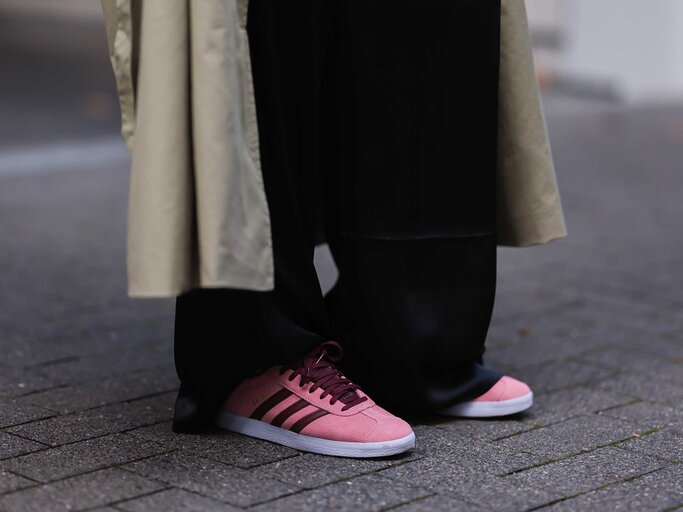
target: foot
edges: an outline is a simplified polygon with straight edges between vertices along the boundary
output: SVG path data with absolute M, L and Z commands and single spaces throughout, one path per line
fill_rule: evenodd
M 533 393 L 527 384 L 510 377 L 504 375 L 492 388 L 482 395 L 470 401 L 462 402 L 438 411 L 439 414 L 451 416 L 476 418 L 505 416 L 521 412 L 531 407 L 533 403 Z
M 228 397 L 217 417 L 217 425 L 228 430 L 277 443 L 307 452 L 348 457 L 379 457 L 401 453 L 415 447 L 415 436 L 409 424 L 378 406 L 353 383 L 338 371 L 333 363 L 341 359 L 342 349 L 336 342 L 331 341 L 322 344 L 296 364 L 275 367 L 254 378 L 245 379 Z

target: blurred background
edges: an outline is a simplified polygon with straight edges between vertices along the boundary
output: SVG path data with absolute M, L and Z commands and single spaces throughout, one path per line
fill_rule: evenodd
M 527 381 L 538 393 L 531 415 L 496 424 L 459 422 L 448 427 L 452 433 L 499 445 L 496 435 L 537 439 L 548 433 L 549 441 L 521 447 L 550 460 L 650 433 L 632 446 L 665 460 L 683 460 L 683 423 L 680 408 L 683 397 L 683 129 L 683 3 L 679 0 L 527 0 L 540 82 L 570 237 L 540 248 L 500 250 L 498 295 L 488 345 L 487 361 Z M 173 300 L 131 300 L 126 297 L 125 234 L 129 159 L 119 133 L 119 113 L 99 0 L 0 0 L 0 496 L 0 510 L 36 510 L 43 483 L 150 456 L 151 443 L 134 444 L 136 437 L 168 444 L 154 453 L 178 447 L 169 436 L 168 422 L 177 382 L 172 363 Z M 65 504 L 93 507 L 136 496 L 123 485 L 92 495 L 59 495 Z M 324 247 L 315 255 L 324 288 L 334 280 L 335 268 Z M 247 467 L 255 451 L 246 454 L 233 442 L 229 464 Z M 664 476 L 663 492 L 645 493 L 650 499 L 663 500 L 678 486 Z M 221 499 L 220 486 L 200 483 L 195 490 Z M 172 486 L 189 478 L 186 472 L 164 474 Z M 596 476 L 582 492 L 608 484 Z M 679 495 L 660 508 L 677 508 L 683 501 Z M 94 438 L 111 439 L 108 445 L 87 444 Z M 256 503 L 239 494 L 237 505 Z M 574 480 L 560 476 L 551 483 Z M 84 446 L 72 452 L 62 446 Z M 566 510 L 587 510 L 579 504 Z
M 38 172 L 45 164 L 53 169 L 103 165 L 122 157 L 123 148 L 116 135 L 118 128 L 118 107 L 105 44 L 99 1 L 94 0 L 0 0 L 0 96 L 0 174 Z M 588 105 L 595 101 L 624 106 L 640 103 L 677 103 L 683 99 L 683 6 L 678 0 L 660 0 L 654 3 L 637 0 L 526 0 L 535 43 L 539 79 L 546 93 L 555 99 L 563 96 L 587 100 Z M 581 107 L 577 101 L 571 107 Z

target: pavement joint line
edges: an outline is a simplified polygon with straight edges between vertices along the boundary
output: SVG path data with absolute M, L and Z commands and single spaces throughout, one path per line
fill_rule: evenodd
M 25 399 L 34 395 L 43 393 L 55 390 L 64 389 L 73 385 L 68 383 L 66 384 L 59 385 L 49 388 L 36 390 L 32 390 L 15 398 L 20 399 Z M 56 415 L 62 415 L 57 410 L 44 406 L 40 406 L 31 404 L 33 406 L 38 407 L 42 407 L 42 408 L 56 413 Z M 24 369 L 31 368 L 29 367 L 24 367 Z M 35 421 L 41 421 L 39 420 L 32 420 Z
M 531 467 L 513 471 L 509 473 L 505 474 L 505 476 L 529 470 L 538 467 L 575 457 L 584 454 L 591 453 L 601 448 L 610 447 L 616 447 L 621 443 L 643 437 L 657 431 L 659 429 L 650 429 L 628 437 L 591 448 L 587 450 L 582 450 L 565 454 L 557 458 L 551 459 L 545 462 L 539 463 Z M 535 453 L 518 450 L 515 450 L 516 451 L 533 455 Z M 521 432 L 505 438 L 506 439 L 525 433 Z M 547 426 L 555 425 L 567 421 L 564 420 Z M 635 427 L 639 425 L 626 421 Z M 626 452 L 631 450 L 622 449 Z M 514 447 L 509 449 L 514 450 Z
M 497 442 L 506 439 L 519 435 L 530 432 L 535 431 L 550 425 L 537 424 L 526 430 L 521 431 L 511 434 L 487 440 L 476 440 L 480 443 L 486 445 L 491 445 L 495 446 Z M 446 428 L 439 425 L 436 425 L 433 427 L 442 430 L 446 432 L 452 432 Z M 514 448 L 508 448 L 511 450 L 526 454 L 530 454 L 532 453 Z M 561 420 L 551 424 L 560 423 L 565 420 Z M 462 434 L 469 438 L 472 437 Z
M 432 497 L 438 496 L 438 493 L 433 493 L 426 496 L 421 496 L 409 501 L 396 504 L 380 509 L 383 511 L 388 511 L 396 509 L 404 506 L 413 504 L 418 503 Z
M 548 504 L 544 505 L 540 508 L 576 498 L 580 496 L 588 494 L 602 490 L 618 484 L 622 484 L 625 482 L 636 479 L 656 471 L 657 470 L 652 470 L 654 471 L 645 472 L 620 480 L 600 485 L 597 487 L 586 491 L 573 494 L 565 495 L 563 498 Z M 534 486 L 536 489 L 540 487 L 536 487 L 531 481 L 530 485 Z M 530 509 L 531 510 L 538 510 L 538 508 Z
M 639 403 L 642 399 L 638 399 L 633 402 L 625 402 L 608 408 L 595 411 L 589 413 L 581 412 L 577 413 L 574 415 L 545 423 L 536 424 L 534 427 L 527 430 L 520 431 L 504 436 L 481 441 L 478 442 L 485 444 L 496 445 L 499 441 L 508 439 L 531 432 L 535 431 L 566 422 L 566 421 L 585 416 L 602 415 L 600 414 L 611 409 L 628 406 L 634 403 Z M 528 454 L 532 454 L 534 453 L 510 447 L 508 449 L 522 453 Z M 640 426 L 628 420 L 622 420 L 636 427 Z M 438 425 L 433 427 L 448 431 L 450 431 Z
M 145 457 L 141 459 L 133 459 L 124 463 L 118 464 L 111 464 L 106 466 L 93 469 L 90 469 L 53 480 L 42 482 L 17 472 L 4 469 L 4 471 L 10 472 L 13 474 L 32 481 L 36 485 L 31 485 L 18 489 L 4 493 L 0 493 L 0 495 L 4 496 L 20 492 L 29 489 L 37 488 L 43 486 L 52 485 L 74 478 L 113 468 L 124 470 L 126 468 L 120 467 L 131 462 L 135 462 L 151 457 Z M 163 455 L 161 454 L 157 454 L 153 456 Z M 130 471 L 126 471 L 129 473 L 134 473 Z M 138 477 L 140 475 L 134 472 Z M 34 454 L 38 452 L 30 452 Z M 0 469 L 3 469 L 1 465 Z
M 353 479 L 357 477 L 369 474 L 379 474 L 386 470 L 399 467 L 406 464 L 423 459 L 427 456 L 422 455 L 415 458 L 411 458 L 402 462 L 383 468 L 377 470 L 373 469 L 366 472 L 356 474 L 349 477 L 341 477 L 340 479 L 329 482 L 315 489 L 321 488 L 333 484 Z M 276 461 L 267 462 L 254 467 L 253 469 L 284 460 L 300 457 L 303 454 L 299 453 L 299 454 Z M 270 477 L 280 482 L 291 484 L 291 483 L 284 480 L 280 480 L 277 476 L 272 476 Z M 379 460 L 383 460 L 387 458 L 379 458 Z M 207 458 L 201 454 L 200 457 Z M 303 490 L 311 490 L 305 488 Z M 389 476 L 384 478 L 390 478 Z M 222 463 L 228 465 L 227 463 Z
M 34 365 L 30 365 L 24 366 L 25 369 L 30 368 L 38 368 L 49 367 L 65 363 L 78 361 L 82 360 L 80 356 L 67 356 L 60 358 L 41 362 Z
M 20 423 L 12 426 L 24 425 L 32 423 L 37 423 L 49 419 L 53 419 L 57 417 L 61 418 L 65 418 L 83 413 L 116 405 L 129 404 L 177 391 L 178 386 L 173 386 L 175 387 L 164 390 L 141 396 L 131 400 L 120 400 L 109 402 L 103 404 L 76 410 L 66 413 L 62 413 L 53 409 L 47 409 L 47 407 L 30 404 L 34 407 L 40 407 L 49 411 L 55 412 L 54 416 L 47 417 Z M 32 395 L 51 391 L 57 389 L 62 389 L 76 386 L 100 380 L 96 378 L 72 384 L 68 384 L 64 386 L 60 386 L 21 396 L 22 400 L 23 399 Z M 161 423 L 171 418 L 166 419 L 152 424 L 147 424 L 132 428 L 118 431 L 116 432 L 127 432 L 143 426 L 149 426 Z M 127 374 L 115 374 L 118 375 L 129 375 Z
M 608 488 L 614 486 L 638 479 L 666 468 L 659 468 L 649 471 L 647 471 L 632 475 L 626 478 L 604 484 L 592 489 L 574 494 L 568 495 L 562 498 L 546 504 L 526 510 L 530 512 L 559 503 Z M 538 489 L 535 485 L 531 481 L 530 485 Z
M 553 394 L 560 391 L 564 391 L 581 387 L 592 387 L 602 382 L 618 376 L 621 373 L 618 371 L 614 371 L 614 373 L 609 374 L 599 377 L 592 379 L 587 380 L 582 382 L 578 384 L 569 384 L 554 388 L 548 391 L 542 390 L 538 392 L 534 392 L 534 397 L 542 397 Z M 612 368 L 608 368 L 606 369 L 615 370 Z
M 644 402 L 648 402 L 641 398 L 634 397 L 633 399 L 627 402 L 620 404 L 609 406 L 603 409 L 595 410 L 596 414 L 601 414 L 612 410 L 627 407 L 639 403 Z
M 36 484 L 37 485 L 31 485 L 14 490 L 2 492 L 0 492 L 0 496 L 5 496 L 25 489 L 32 488 L 36 487 L 40 485 L 45 485 L 45 483 L 37 481 L 33 478 L 26 476 L 20 474 L 16 472 L 3 467 L 0 462 L 0 471 L 11 474 L 18 477 L 22 478 Z
M 58 416 L 63 417 L 112 405 L 117 404 L 133 402 L 140 400 L 175 391 L 178 389 L 177 384 L 175 387 L 167 390 L 154 393 L 130 400 L 125 400 L 112 402 L 66 413 L 61 413 L 59 411 L 42 406 L 35 405 L 35 407 L 41 407 L 49 411 L 55 412 Z M 71 387 L 75 387 L 97 381 L 102 381 L 101 377 L 87 378 L 83 380 L 78 380 L 65 384 L 52 387 L 33 390 L 25 394 L 19 395 L 13 398 L 8 397 L 9 400 L 23 399 L 34 395 Z M 156 368 L 161 365 L 153 365 L 151 366 L 137 369 L 132 372 L 116 372 L 106 375 L 106 378 L 116 378 Z M 38 420 L 29 421 L 28 423 L 40 421 L 48 418 L 42 418 Z
M 3 427 L 0 431 L 5 434 L 26 440 L 43 446 L 43 448 L 38 449 L 17 455 L 1 458 L 0 459 L 0 464 L 4 461 L 20 457 L 31 454 L 42 452 L 49 449 L 54 448 L 54 447 L 33 439 L 28 438 L 19 434 L 7 431 Z
M 301 457 L 303 452 L 301 452 L 291 455 L 285 456 L 281 458 L 274 461 L 268 461 L 259 463 L 254 465 L 247 468 L 237 465 L 233 463 L 225 462 L 219 459 L 215 458 L 211 456 L 205 452 L 194 454 L 195 456 L 216 462 L 238 469 L 242 470 L 249 471 L 260 468 L 267 465 L 277 462 L 281 462 L 292 459 L 296 458 Z M 286 482 L 282 481 L 282 483 L 290 483 Z M 182 449 L 179 451 L 183 451 Z
M 591 453 L 606 447 L 613 447 L 618 448 L 624 452 L 633 453 L 633 451 L 617 446 L 624 441 L 620 441 L 613 443 L 606 444 L 592 449 L 580 452 L 568 454 L 553 459 L 553 458 L 534 464 L 528 467 L 517 469 L 497 476 L 506 477 L 521 473 L 534 469 L 556 463 L 572 459 L 580 455 Z M 626 440 L 638 438 L 635 435 L 634 438 L 630 438 Z M 630 477 L 625 480 L 634 478 L 635 477 Z M 653 472 L 661 469 L 660 467 Z M 653 471 L 643 473 L 647 474 Z
M 165 484 L 169 486 L 167 487 L 144 493 L 131 497 L 126 498 L 122 500 L 118 500 L 104 504 L 97 505 L 97 506 L 84 509 L 80 509 L 84 512 L 93 511 L 98 510 L 104 507 L 111 507 L 120 510 L 117 505 L 133 501 L 160 493 L 175 489 L 175 487 Z M 199 496 L 205 497 L 205 496 L 194 492 L 185 490 L 186 491 Z
M 109 467 L 116 467 L 129 473 L 166 485 L 170 485 L 170 489 L 178 489 L 205 497 L 208 497 L 185 487 L 181 487 L 169 484 L 168 482 L 158 478 L 136 472 L 125 466 L 131 463 L 151 459 L 161 456 L 166 456 L 175 453 L 185 453 L 184 449 L 172 449 L 170 451 L 156 454 L 114 465 Z M 290 485 L 298 488 L 295 491 L 281 495 L 275 498 L 269 499 L 265 501 L 253 503 L 246 507 L 241 507 L 225 500 L 214 497 L 211 498 L 222 503 L 238 508 L 250 508 L 262 505 L 286 497 L 301 493 L 311 489 L 305 489 L 290 483 Z M 231 469 L 238 469 L 245 472 L 250 472 L 251 470 L 236 467 L 221 461 L 217 461 L 213 459 L 208 459 Z M 197 454 L 190 454 L 198 458 L 207 458 Z M 327 484 L 314 489 L 318 489 L 326 486 Z
M 261 502 L 251 504 L 245 508 L 249 509 L 276 501 L 280 499 L 300 494 L 306 492 L 323 489 L 327 487 L 346 482 L 351 482 L 360 477 L 369 475 L 365 473 L 339 479 L 332 482 L 328 482 L 320 486 L 313 488 L 300 488 L 295 491 L 275 498 L 271 498 Z M 390 477 L 381 475 L 382 472 L 391 468 L 384 468 L 369 474 L 374 474 L 380 476 L 382 478 L 396 482 L 398 481 Z M 411 487 L 431 492 L 429 489 L 418 485 L 408 484 Z M 412 462 L 419 459 L 412 459 L 404 463 Z M 401 502 L 400 505 L 404 505 L 409 502 Z M 397 467 L 401 464 L 390 467 Z M 290 484 L 291 485 L 297 485 L 295 484 Z
M 1 429 L 0 430 L 8 434 L 23 438 L 23 439 L 44 445 L 45 448 L 33 451 L 17 456 L 0 459 L 0 461 L 15 458 L 19 458 L 23 456 L 37 453 L 52 449 L 56 449 L 85 442 L 103 438 L 109 436 L 120 434 L 128 435 L 128 433 L 139 428 L 152 426 L 169 421 L 166 419 L 158 422 L 142 425 L 127 429 L 113 431 L 100 434 L 94 436 L 71 441 L 56 445 L 48 445 L 43 442 Z M 163 444 L 150 440 L 145 441 L 161 446 Z M 71 413 L 68 415 L 75 414 L 76 413 Z
M 18 435 L 14 433 L 4 429 L 17 427 L 26 425 L 37 422 L 43 420 L 52 419 L 62 416 L 58 412 L 51 409 L 48 409 L 44 407 L 40 407 L 46 411 L 53 413 L 55 413 L 49 416 L 42 417 L 38 420 L 29 420 L 11 424 L 10 425 L 6 425 L 0 430 L 6 433 L 11 433 L 9 434 Z M 28 439 L 35 442 L 39 442 L 32 439 Z M 38 407 L 40 406 L 36 406 L 32 405 L 32 407 Z

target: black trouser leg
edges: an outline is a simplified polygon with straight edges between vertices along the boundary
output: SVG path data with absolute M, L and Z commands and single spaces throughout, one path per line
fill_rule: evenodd
M 275 273 L 274 291 L 262 292 L 232 289 L 196 289 L 179 297 L 176 304 L 175 361 L 182 388 L 177 401 L 174 426 L 176 430 L 193 431 L 208 423 L 221 401 L 242 379 L 305 353 L 320 342 L 330 339 L 327 315 L 313 261 L 317 217 L 320 213 L 318 171 L 318 101 L 322 61 L 329 32 L 324 25 L 331 19 L 330 3 L 313 0 L 251 0 L 248 15 L 248 27 L 258 118 L 263 178 L 270 211 Z
M 475 397 L 490 388 L 501 375 L 480 365 L 495 295 L 496 267 L 496 177 L 500 0 L 348 0 L 339 4 L 339 36 L 337 69 L 328 108 L 338 144 L 335 161 L 325 168 L 328 240 L 340 271 L 340 280 L 326 299 L 336 332 L 348 352 L 344 368 L 378 400 L 391 407 L 438 408 Z
M 436 409 L 478 396 L 488 390 L 502 375 L 481 365 L 495 294 L 496 268 L 496 245 L 494 236 L 413 240 L 382 240 L 345 236 L 334 252 L 341 268 L 341 277 L 326 299 L 334 324 L 335 334 L 342 342 L 347 354 L 343 369 L 378 401 L 394 410 L 423 408 Z

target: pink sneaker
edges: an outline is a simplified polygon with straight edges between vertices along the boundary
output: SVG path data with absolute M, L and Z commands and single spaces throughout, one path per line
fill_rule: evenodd
M 340 373 L 333 364 L 341 358 L 342 350 L 337 342 L 330 341 L 322 344 L 296 364 L 273 367 L 257 377 L 245 379 L 228 397 L 217 417 L 217 425 L 228 430 L 277 443 L 307 452 L 348 457 L 379 457 L 401 453 L 415 447 L 415 436 L 409 424 L 378 406 L 353 383 Z
M 490 417 L 505 416 L 521 412 L 531 407 L 533 403 L 533 393 L 527 384 L 510 377 L 504 375 L 490 390 L 473 400 L 456 404 L 450 407 L 437 411 L 440 414 L 451 416 L 476 418 L 477 417 Z

